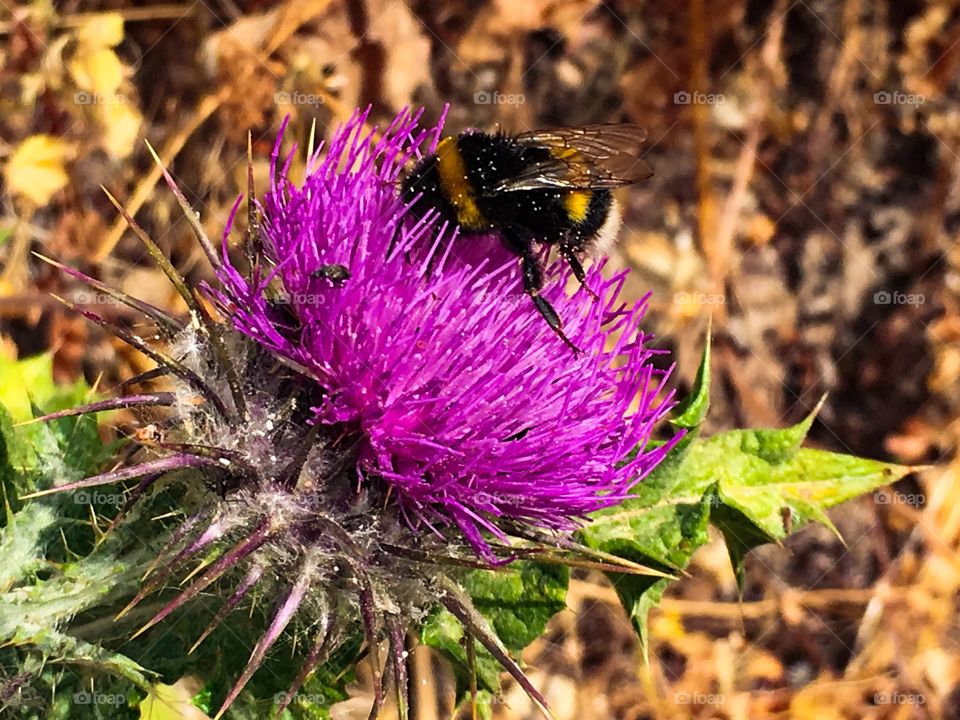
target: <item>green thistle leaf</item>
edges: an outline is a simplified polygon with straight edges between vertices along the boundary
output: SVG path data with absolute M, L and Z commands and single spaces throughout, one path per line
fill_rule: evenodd
M 706 418 L 709 409 L 710 397 L 710 375 L 711 337 L 709 329 L 706 336 L 705 344 L 697 374 L 689 395 L 674 408 L 670 421 L 676 427 L 692 430 L 700 426 Z
M 825 511 L 849 499 L 894 482 L 915 470 L 910 467 L 800 447 L 815 417 L 815 411 L 799 424 L 782 430 L 735 430 L 706 439 L 687 436 L 635 491 L 635 497 L 618 506 L 596 513 L 581 535 L 585 545 L 634 561 L 672 570 L 684 568 L 695 550 L 707 542 L 707 522 L 722 530 L 737 577 L 742 582 L 743 559 L 752 548 L 770 542 L 777 542 L 811 520 L 834 528 Z M 646 621 L 649 610 L 658 603 L 669 580 L 610 574 L 611 579 L 636 628 L 646 652 L 647 636 Z
M 503 643 L 512 653 L 517 654 L 541 634 L 550 618 L 566 606 L 565 599 L 569 578 L 569 569 L 563 566 L 523 562 L 516 562 L 504 569 L 493 571 L 477 570 L 466 573 L 460 582 L 479 612 L 485 616 Z M 437 649 L 453 663 L 458 682 L 458 697 L 468 697 L 472 671 L 465 642 L 469 642 L 462 626 L 453 615 L 444 609 L 437 609 L 422 627 L 421 639 L 424 644 Z M 477 687 L 498 695 L 500 688 L 499 677 L 502 669 L 499 663 L 477 643 L 475 649 L 475 666 Z

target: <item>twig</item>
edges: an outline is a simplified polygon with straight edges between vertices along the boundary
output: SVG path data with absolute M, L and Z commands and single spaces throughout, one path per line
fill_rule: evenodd
M 696 616 L 729 621 L 738 623 L 742 620 L 757 620 L 780 612 L 785 603 L 795 604 L 808 610 L 861 615 L 862 609 L 874 598 L 875 588 L 858 589 L 830 589 L 803 591 L 789 591 L 776 598 L 741 603 L 685 600 L 665 597 L 658 606 L 665 612 L 684 616 Z M 587 598 L 618 606 L 620 602 L 614 588 L 574 579 L 570 583 L 570 605 Z M 888 603 L 901 602 L 906 599 L 913 586 L 888 587 L 885 598 Z
M 233 89 L 229 86 L 225 86 L 218 92 L 202 99 L 188 123 L 173 136 L 159 154 L 164 166 L 170 166 L 191 136 L 217 109 Z M 154 164 L 138 185 L 125 206 L 130 216 L 134 217 L 152 193 L 155 186 L 162 176 L 162 170 L 158 164 Z M 94 253 L 93 260 L 96 264 L 103 262 L 119 241 L 128 227 L 124 218 L 120 217 L 114 223 L 109 232 Z

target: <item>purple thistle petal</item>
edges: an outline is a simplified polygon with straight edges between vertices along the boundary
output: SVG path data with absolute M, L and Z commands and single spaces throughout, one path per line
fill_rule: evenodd
M 112 520 L 105 533 L 111 532 L 117 526 L 130 510 L 143 495 L 150 486 L 159 479 L 165 476 L 161 473 L 155 473 L 142 478 L 135 488 L 127 493 L 127 497 L 123 505 Z
M 201 635 L 189 649 L 187 654 L 192 654 L 196 649 L 219 625 L 224 619 L 262 578 L 265 568 L 260 564 L 254 564 L 250 568 L 228 601 L 219 608 L 215 616 Z
M 359 608 L 369 655 L 373 680 L 374 701 L 369 716 L 370 720 L 374 720 L 378 717 L 384 701 L 383 684 L 383 676 L 380 661 L 379 643 L 377 639 L 377 619 L 378 615 L 376 611 L 373 591 L 369 584 L 364 583 L 359 594 Z
M 388 617 L 387 622 L 390 638 L 390 646 L 398 709 L 400 720 L 408 720 L 409 714 L 408 700 L 409 694 L 409 683 L 406 659 L 407 653 L 405 646 L 405 635 L 403 627 L 395 617 Z
M 156 473 L 162 473 L 190 467 L 217 465 L 216 461 L 206 458 L 189 455 L 176 455 L 122 468 L 105 473 L 22 496 L 22 499 L 26 499 L 113 483 Z
M 308 557 L 305 561 L 298 578 L 275 614 L 266 632 L 257 643 L 243 672 L 230 691 L 215 716 L 214 720 L 219 720 L 236 698 L 262 663 L 268 651 L 286 628 L 303 601 L 309 589 L 317 564 L 315 559 Z
M 486 620 L 472 604 L 459 588 L 448 582 L 446 586 L 446 593 L 442 596 L 441 601 L 446 609 L 460 621 L 467 633 L 469 642 L 476 638 L 484 647 L 517 682 L 535 703 L 542 714 L 548 719 L 552 717 L 545 699 L 539 691 L 535 688 Z
M 276 529 L 273 522 L 267 519 L 248 537 L 222 556 L 188 587 L 151 618 L 147 623 L 131 636 L 131 640 L 137 637 L 164 619 L 173 612 L 198 594 L 245 558 L 262 546 Z
M 177 398 L 173 393 L 163 393 L 131 395 L 99 401 L 85 405 L 74 407 L 37 417 L 19 424 L 23 425 L 38 422 L 43 422 L 86 414 L 143 406 L 168 406 L 173 404 Z
M 38 253 L 34 253 L 37 257 L 68 275 L 89 285 L 95 289 L 140 312 L 156 321 L 159 326 L 169 332 L 174 333 L 183 329 L 184 325 L 161 309 L 127 294 L 80 271 Z
M 317 634 L 315 641 L 307 655 L 295 680 L 285 694 L 282 701 L 278 705 L 274 715 L 274 719 L 278 718 L 293 700 L 296 694 L 306 681 L 312 671 L 329 656 L 336 633 L 336 624 L 331 621 L 328 615 L 321 620 L 324 626 Z

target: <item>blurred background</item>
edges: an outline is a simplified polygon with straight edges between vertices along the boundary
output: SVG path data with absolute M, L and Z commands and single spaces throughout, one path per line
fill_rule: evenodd
M 955 0 L 685 0 L 681 2 L 565 0 L 197 0 L 193 2 L 0 2 L 0 356 L 13 359 L 51 350 L 61 382 L 85 376 L 106 393 L 149 361 L 55 303 L 51 291 L 85 305 L 99 300 L 30 253 L 49 255 L 159 305 L 180 309 L 170 289 L 99 187 L 116 196 L 191 278 L 208 272 L 198 246 L 142 141 L 147 138 L 172 172 L 212 237 L 219 237 L 235 197 L 246 189 L 248 131 L 258 188 L 266 185 L 268 156 L 281 121 L 290 115 L 293 135 L 303 143 L 313 122 L 323 134 L 361 107 L 372 105 L 371 123 L 381 126 L 406 105 L 423 106 L 430 122 L 450 103 L 447 131 L 500 126 L 506 130 L 627 120 L 647 127 L 646 157 L 656 176 L 621 193 L 626 220 L 613 264 L 634 269 L 628 289 L 634 297 L 653 292 L 647 326 L 675 356 L 680 391 L 691 383 L 710 317 L 715 339 L 711 430 L 793 424 L 828 395 L 810 439 L 816 446 L 933 468 L 882 492 L 848 503 L 831 515 L 846 543 L 821 526 L 806 528 L 781 547 L 766 547 L 750 555 L 741 597 L 719 540 L 703 549 L 651 619 L 650 665 L 645 666 L 614 591 L 598 576 L 577 576 L 564 611 L 524 657 L 559 718 L 960 718 L 960 555 L 960 483 L 955 458 L 960 432 L 960 250 L 960 3 Z M 417 720 L 450 717 L 450 690 L 443 669 L 422 652 L 417 657 Z M 522 693 L 508 683 L 498 719 L 536 717 Z M 336 710 L 335 718 L 367 717 L 362 677 L 355 698 Z M 112 303 L 96 310 L 123 323 L 124 309 Z

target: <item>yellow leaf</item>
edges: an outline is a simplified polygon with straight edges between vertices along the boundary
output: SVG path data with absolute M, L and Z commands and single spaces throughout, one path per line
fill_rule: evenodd
M 191 700 L 199 690 L 199 683 L 187 678 L 182 678 L 173 685 L 157 684 L 153 686 L 153 692 L 140 703 L 140 720 L 210 720 L 208 716 L 192 704 Z
M 117 55 L 112 49 L 104 47 L 94 49 L 81 46 L 68 65 L 69 72 L 78 88 L 94 95 L 90 100 L 91 104 L 116 100 L 116 94 L 124 75 L 124 67 Z
M 131 154 L 140 133 L 142 118 L 138 110 L 132 103 L 122 102 L 114 102 L 98 105 L 98 111 L 99 120 L 104 130 L 104 147 L 111 156 L 118 159 L 124 158 Z
M 0 360 L 0 373 L 4 381 L 0 390 L 0 402 L 10 414 L 14 422 L 24 422 L 34 417 L 31 406 L 31 389 L 43 384 L 50 385 L 53 371 L 52 354 L 46 353 L 18 361 L 12 358 L 8 360 Z
M 123 17 L 117 13 L 105 13 L 92 16 L 87 19 L 78 27 L 76 34 L 79 43 L 92 48 L 112 47 L 117 45 L 123 40 Z
M 25 197 L 37 205 L 45 205 L 55 193 L 67 184 L 68 177 L 64 164 L 71 153 L 71 147 L 63 140 L 54 136 L 41 134 L 28 137 L 18 146 L 9 160 L 5 172 L 6 187 L 11 194 Z

